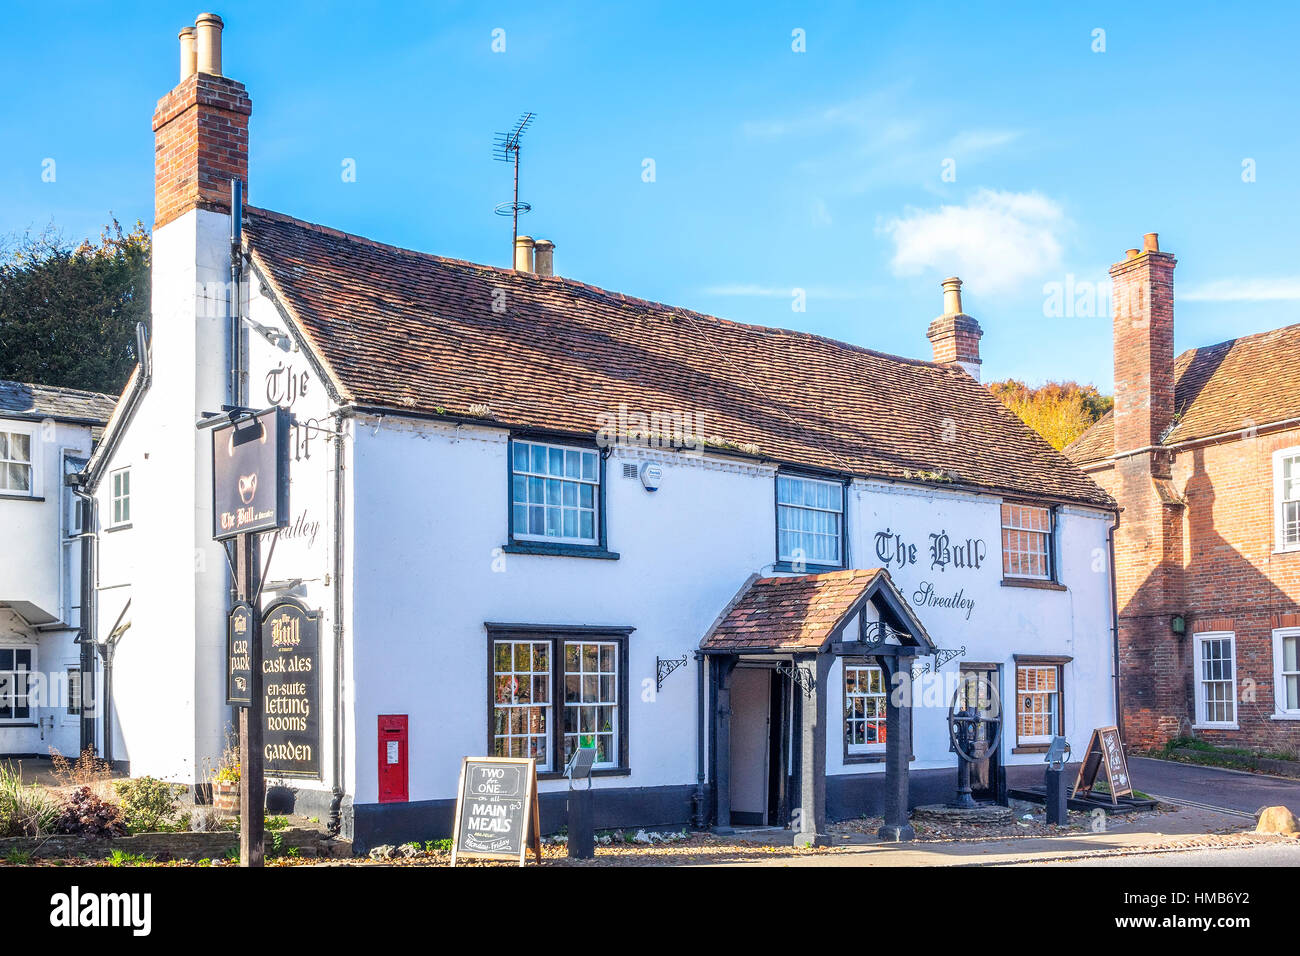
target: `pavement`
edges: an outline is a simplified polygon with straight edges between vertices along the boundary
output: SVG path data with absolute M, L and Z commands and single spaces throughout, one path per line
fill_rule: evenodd
M 1054 866 L 1184 867 L 1300 867 L 1300 843 L 1286 844 L 1265 844 L 1239 847 L 1202 850 L 1188 850 L 1170 853 L 1151 853 L 1054 861 L 1044 864 Z
M 1253 815 L 1262 807 L 1281 805 L 1300 816 L 1300 780 L 1142 757 L 1129 757 L 1128 762 L 1131 777 L 1137 789 L 1168 802 L 1227 810 Z
M 1194 849 L 1212 855 L 1255 844 L 1288 850 L 1300 848 L 1300 841 L 1284 837 L 1254 836 L 1252 822 L 1237 811 L 1225 812 L 1195 807 L 1178 807 L 1169 811 L 1132 818 L 1107 817 L 1105 831 L 1079 832 L 1068 835 L 975 841 L 884 843 L 871 839 L 842 843 L 826 851 L 793 855 L 774 854 L 771 859 L 745 859 L 743 865 L 856 867 L 867 866 L 913 867 L 945 867 L 1036 864 L 1060 861 L 1074 862 L 1088 859 L 1113 860 L 1123 856 L 1145 859 L 1160 854 L 1174 861 L 1164 865 L 1193 865 L 1182 862 L 1183 854 Z M 736 842 L 769 842 L 768 834 L 754 832 L 735 836 Z M 726 865 L 742 861 L 718 859 L 704 865 Z M 1270 865 L 1262 861 L 1250 865 Z

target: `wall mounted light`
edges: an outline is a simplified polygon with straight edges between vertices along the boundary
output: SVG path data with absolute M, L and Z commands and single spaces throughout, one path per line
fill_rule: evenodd
M 1172 631 L 1175 635 L 1182 636 L 1186 634 L 1186 620 L 1184 615 L 1177 614 L 1170 617 L 1170 626 Z

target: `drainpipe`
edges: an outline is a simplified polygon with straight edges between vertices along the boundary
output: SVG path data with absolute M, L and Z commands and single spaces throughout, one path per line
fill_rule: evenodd
M 334 754 L 333 782 L 328 829 L 331 835 L 337 835 L 342 827 L 342 806 L 345 790 L 344 730 L 345 708 L 343 697 L 344 635 L 343 615 L 344 559 L 344 538 L 343 525 L 345 517 L 343 471 L 344 467 L 344 413 L 340 410 L 334 413 L 335 425 L 334 447 L 335 457 L 334 543 L 333 674 Z
M 1115 512 L 1115 520 L 1108 530 L 1108 545 L 1109 549 L 1113 652 L 1113 691 L 1115 719 L 1120 738 L 1124 741 L 1124 725 L 1120 694 L 1121 682 L 1120 646 L 1118 624 L 1118 595 L 1116 575 L 1116 544 L 1115 539 L 1120 520 L 1119 512 Z
M 705 783 L 706 779 L 705 754 L 705 737 L 706 681 L 705 673 L 706 656 L 697 650 L 694 655 L 697 665 L 696 725 L 696 749 L 697 777 L 694 798 L 694 824 L 697 830 L 703 830 L 707 824 Z
M 97 610 L 94 583 L 94 567 L 96 546 L 98 541 L 95 521 L 96 503 L 94 498 L 83 491 L 80 486 L 74 485 L 72 491 L 79 501 L 81 531 L 79 535 L 81 548 L 79 632 L 76 640 L 79 648 L 81 674 L 80 731 L 80 753 L 95 746 L 94 718 L 87 713 L 85 688 L 87 680 L 94 691 L 94 649 L 96 638 Z

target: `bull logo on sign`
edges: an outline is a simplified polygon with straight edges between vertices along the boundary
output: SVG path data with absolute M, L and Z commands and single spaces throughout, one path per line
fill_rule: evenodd
M 255 473 L 245 476 L 241 476 L 238 481 L 238 492 L 244 504 L 251 504 L 255 496 L 257 487 L 257 474 Z

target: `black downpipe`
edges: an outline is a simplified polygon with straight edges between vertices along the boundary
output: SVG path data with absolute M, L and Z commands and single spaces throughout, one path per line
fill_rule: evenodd
M 344 778 L 344 711 L 342 689 L 342 670 L 344 662 L 343 589 L 344 553 L 343 523 L 345 515 L 343 470 L 344 466 L 344 417 L 341 410 L 335 413 L 335 438 L 334 564 L 333 575 L 334 601 L 333 618 L 334 643 L 333 660 L 334 761 L 333 783 L 328 830 L 334 836 L 342 830 L 342 806 L 345 793 Z
M 1124 721 L 1121 694 L 1121 665 L 1118 617 L 1118 598 L 1115 536 L 1120 522 L 1120 513 L 1116 512 L 1115 521 L 1108 531 L 1108 538 L 1112 611 L 1113 665 L 1113 687 L 1116 725 L 1121 740 L 1125 740 Z

